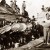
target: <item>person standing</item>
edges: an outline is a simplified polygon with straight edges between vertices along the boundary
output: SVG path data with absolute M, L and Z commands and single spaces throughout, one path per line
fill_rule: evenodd
M 24 2 L 23 0 L 22 9 L 22 13 L 23 15 L 26 8 L 25 0 Z
M 49 43 L 50 38 L 49 40 L 50 34 L 50 25 L 49 14 L 47 12 L 45 21 L 44 24 L 43 28 L 44 26 L 43 32 L 44 30 L 44 42 L 47 44 L 49 44 L 50 42 Z

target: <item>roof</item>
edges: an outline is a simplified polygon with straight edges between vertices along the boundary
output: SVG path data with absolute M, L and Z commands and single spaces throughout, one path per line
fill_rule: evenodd
M 1 3 L 0 1 L 0 13 L 4 13 L 13 14 L 16 14 L 14 13 L 18 14 L 14 11 L 16 10 L 13 10 L 12 6 L 11 8 L 7 3 L 3 3 L 2 5 L 3 0 Z M 18 8 L 17 8 L 17 9 L 21 10 Z
M 0 14 L 2 14 L 2 15 L 14 15 L 14 16 L 17 16 L 13 18 L 13 19 L 11 18 L 11 19 L 8 18 L 5 19 L 10 21 L 10 20 L 13 21 L 13 19 L 19 18 L 18 17 L 22 16 L 21 14 L 18 14 L 8 4 L 6 4 L 4 6 L 0 3 Z M 4 18 L 4 17 L 0 17 L 0 18 Z M 12 19 L 12 20 L 11 19 Z
M 6 13 L 13 14 L 5 8 L 6 7 L 0 6 L 0 13 Z
M 4 13 L 13 14 L 13 12 L 14 12 L 12 8 L 7 4 L 5 6 L 1 5 L 1 2 L 0 5 L 0 13 Z
M 14 14 L 15 12 L 7 3 L 6 5 L 6 9 L 10 12 Z

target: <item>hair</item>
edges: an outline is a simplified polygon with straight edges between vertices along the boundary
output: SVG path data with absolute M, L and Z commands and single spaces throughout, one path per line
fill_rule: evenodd
M 32 17 L 34 18 L 36 16 L 33 15 Z
M 23 2 L 25 2 L 24 0 Z
M 49 13 L 46 13 L 46 17 L 48 14 Z
M 50 11 L 50 7 L 49 6 L 48 11 Z

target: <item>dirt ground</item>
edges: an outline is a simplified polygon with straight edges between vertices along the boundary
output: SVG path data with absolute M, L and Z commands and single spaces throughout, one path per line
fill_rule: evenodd
M 12 48 L 7 50 L 50 50 L 50 45 L 48 46 L 49 45 L 44 45 L 43 42 L 43 37 L 32 41 L 31 41 L 27 44 L 23 46 L 16 48 Z M 38 46 L 39 45 L 39 47 L 35 47 Z

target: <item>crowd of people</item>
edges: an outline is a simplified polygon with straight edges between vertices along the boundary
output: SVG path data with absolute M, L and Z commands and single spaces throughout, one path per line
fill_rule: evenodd
M 26 11 L 26 5 L 25 5 L 25 1 L 23 1 L 22 10 L 24 11 L 22 12 L 22 17 L 16 18 L 17 22 L 16 21 L 12 23 L 11 22 L 9 24 L 7 24 L 5 27 L 3 26 L 5 28 L 1 29 L 1 32 L 0 32 L 0 45 L 1 45 L 1 50 L 3 50 L 3 49 L 7 49 L 12 47 L 14 48 L 15 47 L 15 43 L 19 43 L 19 46 L 21 46 L 26 44 L 31 41 L 31 40 L 34 39 L 34 40 L 40 38 L 41 36 L 43 36 L 43 26 L 38 23 L 36 24 L 35 21 L 37 20 L 34 18 L 34 15 L 32 20 L 29 18 L 28 12 Z M 24 28 L 24 31 L 22 29 Z M 9 26 L 6 26 L 9 25 Z M 32 36 L 34 36 L 32 37 Z M 10 29 L 9 29 L 10 28 Z M 9 31 L 8 30 L 9 30 Z M 22 31 L 21 31 L 22 30 Z M 33 38 L 34 37 L 34 38 Z
M 10 30 L 8 29 L 9 31 L 3 33 L 3 34 L 0 34 L 0 43 L 2 47 L 2 49 L 4 48 L 5 50 L 7 48 L 15 47 L 15 43 L 19 43 L 19 46 L 22 46 L 22 45 L 26 44 L 31 41 L 32 39 L 36 39 L 40 37 L 43 36 L 43 26 L 38 24 L 36 26 L 35 19 L 31 20 L 30 19 L 28 20 L 25 23 L 21 21 L 19 22 L 19 21 L 16 23 L 14 25 L 12 24 L 14 28 L 11 29 Z M 24 31 L 20 31 L 20 30 L 23 29 L 23 26 L 21 26 L 20 24 L 17 23 L 22 23 L 25 24 L 27 27 Z M 20 25 L 21 27 L 19 27 L 19 30 L 17 25 Z M 8 26 L 7 27 L 5 26 L 5 29 L 6 29 Z M 32 35 L 34 38 L 32 38 Z M 14 29 L 14 28 L 16 28 Z M 14 30 L 16 30 L 14 31 Z M 29 25 L 30 25 L 30 26 Z M 15 27 L 16 26 L 16 27 Z M 31 27 L 30 27 L 31 26 Z M 29 27 L 30 27 L 30 28 Z M 20 28 L 21 28 L 21 29 Z M 18 29 L 18 30 L 17 30 Z M 6 30 L 5 30 L 6 31 Z

